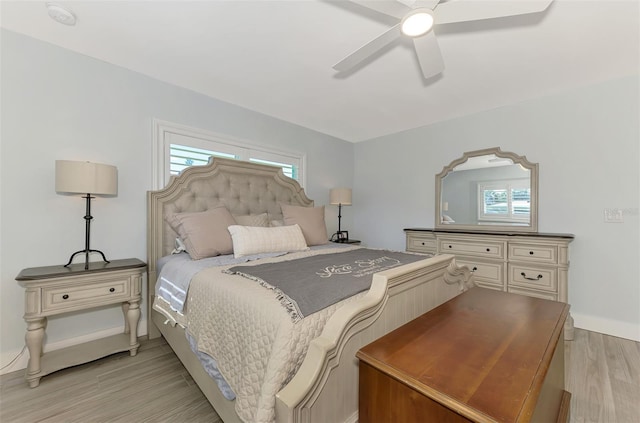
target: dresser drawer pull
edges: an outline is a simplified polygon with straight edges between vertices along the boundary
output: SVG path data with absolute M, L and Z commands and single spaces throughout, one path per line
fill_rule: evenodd
M 109 292 L 113 293 L 114 291 L 115 293 L 115 287 L 114 289 L 113 287 L 109 289 Z
M 452 245 L 449 245 L 448 248 L 452 248 Z
M 529 252 L 530 255 L 534 255 L 534 252 L 533 251 L 529 251 Z
M 526 272 L 521 272 L 521 276 L 525 277 L 523 278 L 528 280 L 535 281 L 539 280 L 543 277 L 540 273 L 536 278 L 527 277 L 525 273 Z
M 472 270 L 470 271 L 472 272 L 476 272 L 474 271 L 478 270 L 477 266 L 474 266 Z
M 490 248 L 486 248 L 486 251 L 489 252 L 491 251 Z
M 420 242 L 422 243 L 420 244 L 424 246 L 426 244 L 424 242 Z
M 69 298 L 69 295 L 67 294 L 65 294 L 61 297 L 65 300 Z

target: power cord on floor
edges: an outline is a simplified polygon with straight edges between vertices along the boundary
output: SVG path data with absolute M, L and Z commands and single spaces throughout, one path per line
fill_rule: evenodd
M 0 368 L 0 372 L 1 371 L 9 367 L 15 363 L 24 353 L 26 350 L 26 344 L 22 349 L 20 353 L 6 365 Z

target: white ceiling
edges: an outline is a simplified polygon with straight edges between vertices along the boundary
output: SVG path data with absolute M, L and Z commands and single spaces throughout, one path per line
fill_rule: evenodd
M 302 0 L 210 1 L 57 1 L 77 15 L 78 23 L 71 28 L 49 19 L 44 1 L 1 1 L 2 27 L 234 104 L 352 142 L 365 140 L 618 77 L 639 74 L 640 0 L 557 0 L 542 14 L 435 27 L 446 68 L 442 74 L 426 81 L 422 78 L 411 42 L 400 40 L 354 70 L 340 75 L 331 66 L 396 23 L 398 21 L 346 1 Z

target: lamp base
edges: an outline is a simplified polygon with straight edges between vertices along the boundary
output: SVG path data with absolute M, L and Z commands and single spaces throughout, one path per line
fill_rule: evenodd
M 103 252 L 99 250 L 87 249 L 83 250 L 81 250 L 76 252 L 72 254 L 67 264 L 64 265 L 64 267 L 68 267 L 72 262 L 75 256 L 79 254 L 85 254 L 85 270 L 88 269 L 89 265 L 89 254 L 92 253 L 99 253 L 102 257 L 103 261 L 106 263 L 111 263 L 106 258 Z
M 331 237 L 330 241 L 337 242 L 347 242 L 349 239 L 348 231 L 339 231 L 335 233 Z

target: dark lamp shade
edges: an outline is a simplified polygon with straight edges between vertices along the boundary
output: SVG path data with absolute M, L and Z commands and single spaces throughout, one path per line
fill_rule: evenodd
M 117 195 L 117 168 L 114 166 L 96 163 L 76 161 L 56 160 L 55 185 L 56 192 L 61 193 L 91 194 L 102 195 Z

